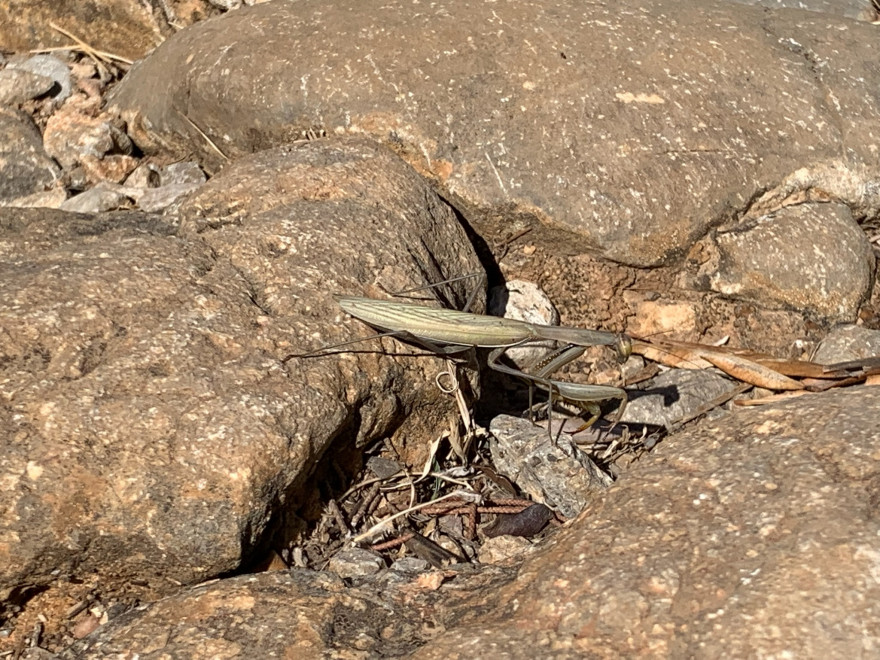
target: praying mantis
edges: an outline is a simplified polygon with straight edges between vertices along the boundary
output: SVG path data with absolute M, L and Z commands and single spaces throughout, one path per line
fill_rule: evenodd
M 609 400 L 620 400 L 613 424 L 620 422 L 627 403 L 627 391 L 617 387 L 579 384 L 551 379 L 553 373 L 582 354 L 588 346 L 610 346 L 615 348 L 622 359 L 628 357 L 632 349 L 632 340 L 625 335 L 596 330 L 564 326 L 550 326 L 511 319 L 481 315 L 453 310 L 432 308 L 414 304 L 343 295 L 336 300 L 343 310 L 367 324 L 390 335 L 419 344 L 437 354 L 446 356 L 472 348 L 492 348 L 487 365 L 496 371 L 517 377 L 548 392 L 551 406 L 554 396 L 574 404 L 592 416 L 581 428 L 586 428 L 596 421 L 601 413 L 598 402 Z M 562 348 L 552 352 L 537 365 L 531 374 L 500 362 L 507 349 L 541 340 L 552 340 L 565 344 Z

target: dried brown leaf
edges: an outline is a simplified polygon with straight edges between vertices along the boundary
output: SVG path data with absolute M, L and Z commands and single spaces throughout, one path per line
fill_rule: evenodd
M 695 343 L 664 340 L 652 344 L 642 341 L 633 341 L 633 351 L 651 359 L 656 359 L 669 366 L 677 366 L 683 368 L 705 368 L 715 366 L 734 378 L 756 386 L 774 390 L 799 390 L 804 388 L 798 381 L 754 360 L 764 360 L 773 363 L 781 362 L 767 355 L 747 350 L 740 350 Z M 824 373 L 820 367 L 815 373 Z M 789 361 L 782 361 L 783 365 Z
M 754 357 L 753 360 L 758 363 L 781 374 L 792 377 L 823 379 L 831 379 L 848 376 L 848 372 L 841 370 L 829 370 L 826 366 L 812 362 L 797 360 L 788 360 L 764 357 Z
M 737 379 L 765 389 L 778 390 L 800 390 L 805 387 L 799 382 L 762 365 L 737 355 L 716 353 L 704 351 L 702 357 L 729 375 Z
M 713 366 L 701 358 L 687 347 L 674 345 L 670 343 L 653 343 L 641 340 L 633 340 L 632 347 L 632 352 L 653 361 L 670 367 L 688 369 L 704 369 Z

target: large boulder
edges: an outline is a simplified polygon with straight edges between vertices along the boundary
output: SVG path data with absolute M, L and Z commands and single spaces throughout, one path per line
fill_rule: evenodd
M 233 166 L 183 205 L 180 218 L 128 213 L 95 217 L 43 210 L 0 210 L 3 287 L 0 291 L 0 426 L 5 445 L 0 455 L 0 593 L 4 597 L 63 581 L 98 575 L 103 589 L 112 590 L 133 581 L 163 593 L 176 584 L 197 582 L 237 568 L 269 545 L 303 504 L 303 487 L 326 451 L 338 440 L 333 459 L 345 466 L 345 452 L 391 434 L 409 417 L 411 429 L 440 427 L 455 404 L 436 390 L 429 372 L 441 370 L 436 359 L 398 361 L 379 352 L 282 362 L 286 354 L 368 333 L 358 321 L 343 320 L 332 293 L 379 293 L 378 286 L 403 287 L 424 283 L 423 265 L 461 276 L 479 265 L 454 215 L 412 170 L 387 149 L 357 138 L 324 143 L 302 143 Z M 394 442 L 406 446 L 406 430 Z
M 878 214 L 877 165 L 873 136 L 880 121 L 874 26 L 822 13 L 766 9 L 717 0 L 629 0 L 589 3 L 555 0 L 538 4 L 456 2 L 425 6 L 394 0 L 376 8 L 354 1 L 303 0 L 259 5 L 204 22 L 174 36 L 130 72 L 113 97 L 143 149 L 169 148 L 182 154 L 197 150 L 207 163 L 305 136 L 366 133 L 389 145 L 432 180 L 486 238 L 503 237 L 518 227 L 535 226 L 530 240 L 570 254 L 591 250 L 628 265 L 647 266 L 675 260 L 714 227 L 735 228 L 802 198 L 833 199 L 849 206 L 855 218 Z

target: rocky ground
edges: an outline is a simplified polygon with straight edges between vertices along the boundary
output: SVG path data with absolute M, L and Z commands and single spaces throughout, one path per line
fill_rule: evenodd
M 12 1 L 0 26 L 0 351 L 0 657 L 231 657 L 305 654 L 327 657 L 533 657 L 875 655 L 880 639 L 877 560 L 878 395 L 851 369 L 830 392 L 803 376 L 797 397 L 785 401 L 733 369 L 662 369 L 643 351 L 622 366 L 598 347 L 554 376 L 572 382 L 627 386 L 631 401 L 623 427 L 549 438 L 522 416 L 523 388 L 466 360 L 453 364 L 390 340 L 323 357 L 290 357 L 368 333 L 338 310 L 335 294 L 378 296 L 484 270 L 495 292 L 475 305 L 503 308 L 536 281 L 554 303 L 522 303 L 571 325 L 708 344 L 721 343 L 826 365 L 880 356 L 878 97 L 876 5 L 854 0 L 787 2 L 676 1 L 419 6 L 393 3 L 372 9 L 350 2 L 94 2 L 65 17 Z M 463 304 L 471 279 L 440 288 L 443 303 Z M 397 525 L 377 533 L 374 525 L 397 514 Z

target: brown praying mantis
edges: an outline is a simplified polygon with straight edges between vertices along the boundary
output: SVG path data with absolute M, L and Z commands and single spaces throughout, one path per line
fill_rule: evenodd
M 551 407 L 554 396 L 575 405 L 592 415 L 582 428 L 586 428 L 596 421 L 601 413 L 599 403 L 606 400 L 620 400 L 613 424 L 620 422 L 627 403 L 627 391 L 617 387 L 579 384 L 551 379 L 553 373 L 582 354 L 588 346 L 612 346 L 624 360 L 632 351 L 632 341 L 628 336 L 603 331 L 564 326 L 551 326 L 498 317 L 392 301 L 350 296 L 338 297 L 337 302 L 344 311 L 386 334 L 418 344 L 439 355 L 447 356 L 472 348 L 492 348 L 487 365 L 497 371 L 523 379 L 532 386 L 537 386 L 549 392 Z M 542 340 L 551 340 L 563 343 L 564 347 L 552 352 L 529 372 L 505 365 L 501 360 L 507 349 Z

